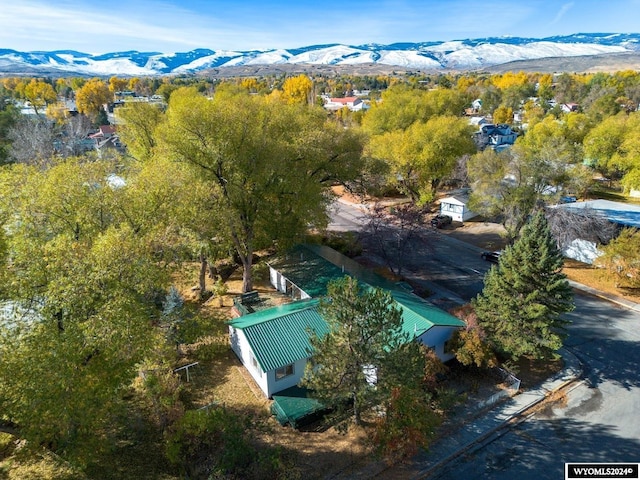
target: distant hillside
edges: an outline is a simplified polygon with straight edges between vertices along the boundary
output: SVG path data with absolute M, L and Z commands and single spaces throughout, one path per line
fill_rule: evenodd
M 482 70 L 491 73 L 503 73 L 509 71 L 542 72 L 543 73 L 566 72 L 591 73 L 604 72 L 613 72 L 627 70 L 640 70 L 640 53 L 632 52 L 601 55 L 590 55 L 574 57 L 553 57 L 530 60 L 522 60 L 489 67 Z
M 636 52 L 640 51 L 640 34 L 616 34 L 592 33 L 539 39 L 511 37 L 499 37 L 442 42 L 398 43 L 388 45 L 372 44 L 353 46 L 337 44 L 319 45 L 288 49 L 237 51 L 198 49 L 182 53 L 139 52 L 135 51 L 118 52 L 95 55 L 75 51 L 19 52 L 14 50 L 0 49 L 0 74 L 122 76 L 193 74 L 204 71 L 224 75 L 232 71 L 237 75 L 254 75 L 260 72 L 317 71 L 339 71 L 366 72 L 371 74 L 398 71 L 416 71 L 429 72 L 514 69 L 536 70 L 536 65 L 545 66 L 545 71 L 585 71 L 589 68 L 613 69 L 616 64 L 602 58 L 617 57 L 620 65 L 624 66 Z M 541 59 L 559 59 L 548 64 Z

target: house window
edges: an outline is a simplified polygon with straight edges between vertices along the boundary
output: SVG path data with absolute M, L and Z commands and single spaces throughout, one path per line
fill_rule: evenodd
M 285 378 L 294 374 L 294 364 L 290 364 L 276 370 L 275 374 L 276 380 L 280 380 Z
M 251 351 L 250 353 L 250 362 L 255 371 L 261 376 L 262 376 L 262 370 L 259 365 L 256 358 L 255 357 Z

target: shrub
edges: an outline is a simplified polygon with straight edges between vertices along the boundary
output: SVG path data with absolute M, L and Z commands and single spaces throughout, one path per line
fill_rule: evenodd
M 287 478 L 291 478 L 291 466 L 285 463 L 282 451 L 269 447 L 256 448 L 247 432 L 251 431 L 251 419 L 232 412 L 224 408 L 215 408 L 207 410 L 192 410 L 185 413 L 181 420 L 176 423 L 167 436 L 166 447 L 166 455 L 170 462 L 177 466 L 190 478 L 241 478 L 245 479 L 284 478 L 287 471 Z

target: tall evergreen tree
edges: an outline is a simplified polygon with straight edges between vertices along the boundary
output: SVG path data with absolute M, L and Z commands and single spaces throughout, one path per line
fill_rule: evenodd
M 308 365 L 303 384 L 313 390 L 316 397 L 325 404 L 341 407 L 347 401 L 353 402 L 355 424 L 360 424 L 362 411 L 367 407 L 386 402 L 384 397 L 391 394 L 391 384 L 398 385 L 398 380 L 409 372 L 414 379 L 420 379 L 424 371 L 424 357 L 420 356 L 419 348 L 410 348 L 410 337 L 403 331 L 402 310 L 395 306 L 390 294 L 380 289 L 363 289 L 355 278 L 346 277 L 329 285 L 327 298 L 321 302 L 320 311 L 329 326 L 329 333 L 323 336 L 311 336 L 313 362 Z
M 473 302 L 480 324 L 498 352 L 515 360 L 526 354 L 540 359 L 548 357 L 561 347 L 566 336 L 565 327 L 568 322 L 560 317 L 574 308 L 572 291 L 562 271 L 563 258 L 552 237 L 543 211 L 537 211 L 523 229 L 520 238 L 502 254 L 499 264 L 486 273 L 484 290 Z

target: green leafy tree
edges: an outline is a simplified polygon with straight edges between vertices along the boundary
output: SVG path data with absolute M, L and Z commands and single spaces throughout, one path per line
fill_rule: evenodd
M 390 166 L 391 180 L 404 193 L 410 196 L 416 203 L 423 204 L 432 202 L 436 189 L 442 180 L 451 175 L 459 157 L 475 152 L 476 148 L 472 140 L 470 127 L 465 120 L 449 116 L 434 116 L 424 123 L 417 121 L 404 130 L 396 130 L 372 137 L 368 146 L 368 152 L 372 157 L 386 160 Z
M 512 148 L 498 153 L 487 149 L 471 157 L 467 164 L 468 174 L 473 190 L 470 200 L 471 209 L 486 216 L 499 219 L 505 228 L 507 240 L 512 243 L 518 236 L 521 229 L 537 205 L 558 197 L 549 195 L 550 188 L 554 187 L 559 192 L 573 185 L 569 174 L 573 167 L 571 163 L 572 149 L 562 137 L 534 134 L 526 140 L 518 141 Z M 538 133 L 546 129 L 547 120 L 536 124 Z
M 87 458 L 111 445 L 107 433 L 123 405 L 122 390 L 130 384 L 136 373 L 136 365 L 144 359 L 156 338 L 151 319 L 158 315 L 155 297 L 167 285 L 169 270 L 162 259 L 157 236 L 152 239 L 149 225 L 141 223 L 135 229 L 118 208 L 126 187 L 115 187 L 109 178 L 114 166 L 107 162 L 69 159 L 44 169 L 19 165 L 4 168 L 0 177 L 0 187 L 3 199 L 0 218 L 6 219 L 6 244 L 8 271 L 0 279 L 3 298 L 16 308 L 0 329 L 0 369 L 15 373 L 0 378 L 0 403 L 4 417 L 19 426 L 21 435 L 36 443 L 45 443 L 66 458 Z
M 129 102 L 123 107 L 121 107 L 116 110 L 117 119 L 119 120 L 118 133 L 121 140 L 127 147 L 128 152 L 136 158 L 143 161 L 149 159 L 153 154 L 157 145 L 155 130 L 163 119 L 163 113 L 158 105 L 150 103 L 140 102 Z
M 525 164 L 523 164 L 522 157 L 513 155 L 513 149 L 497 153 L 489 148 L 469 158 L 467 166 L 470 182 L 473 188 L 470 198 L 470 209 L 491 218 L 498 218 L 504 227 L 507 239 L 511 242 L 517 237 L 527 218 L 535 206 L 537 195 L 533 184 L 529 182 Z
M 4 97 L 0 96 L 0 100 L 2 103 L 0 106 L 0 165 L 9 162 L 9 152 L 11 145 L 10 133 L 12 128 L 20 118 L 20 114 L 17 108 L 10 104 L 4 101 Z
M 611 176 L 617 174 L 624 174 L 638 167 L 640 151 L 637 138 L 640 133 L 640 115 L 636 112 L 627 115 L 624 113 L 609 117 L 596 126 L 585 136 L 584 143 L 586 156 L 595 162 L 596 169 L 606 176 Z
M 340 280 L 330 283 L 326 299 L 321 301 L 320 311 L 328 325 L 328 332 L 325 336 L 312 335 L 311 340 L 313 361 L 308 364 L 302 383 L 312 390 L 317 398 L 327 405 L 344 408 L 346 402 L 352 402 L 355 424 L 361 424 L 363 410 L 389 398 L 391 387 L 397 385 L 398 376 L 412 373 L 392 366 L 398 364 L 398 354 L 406 368 L 405 356 L 400 352 L 410 352 L 415 350 L 404 350 L 410 339 L 403 331 L 402 312 L 395 304 L 390 294 L 380 289 L 363 290 L 356 279 L 345 277 Z M 420 378 L 420 374 L 415 375 L 415 369 L 413 378 Z
M 410 87 L 406 85 L 396 85 L 383 91 L 381 102 L 372 102 L 372 107 L 363 120 L 363 128 L 372 135 L 377 135 L 398 130 L 405 130 L 416 122 L 426 122 L 434 116 L 458 116 L 464 109 L 469 100 L 465 95 L 456 90 L 438 89 L 431 91 Z
M 484 289 L 473 302 L 479 324 L 496 350 L 506 357 L 515 360 L 525 355 L 537 358 L 548 358 L 561 347 L 566 336 L 565 326 L 569 323 L 560 316 L 574 309 L 572 290 L 562 272 L 563 258 L 557 247 L 543 213 L 539 210 L 525 226 L 519 239 L 504 251 L 497 266 L 491 268 L 485 277 Z
M 208 198 L 215 199 L 216 209 L 222 215 L 228 235 L 243 265 L 243 291 L 252 290 L 252 270 L 254 250 L 278 244 L 283 245 L 293 242 L 312 225 L 323 226 L 327 220 L 328 191 L 333 182 L 354 179 L 361 169 L 362 139 L 355 130 L 346 130 L 327 118 L 323 109 L 297 104 L 286 104 L 274 99 L 248 95 L 245 91 L 217 93 L 212 101 L 188 89 L 181 89 L 172 94 L 166 121 L 156 133 L 161 140 L 161 148 L 175 159 L 193 166 L 209 185 Z

